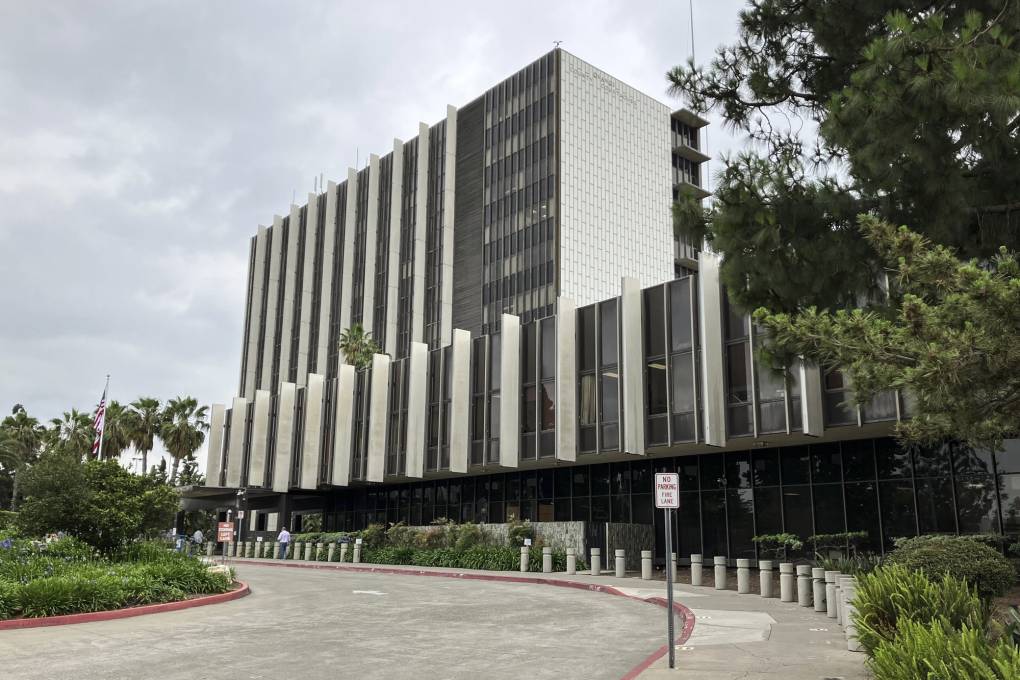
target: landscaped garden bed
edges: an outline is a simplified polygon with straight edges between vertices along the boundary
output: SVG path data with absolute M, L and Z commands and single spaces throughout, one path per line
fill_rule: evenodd
M 212 571 L 200 559 L 173 552 L 166 544 L 158 542 L 135 543 L 108 555 L 103 555 L 87 544 L 69 537 L 48 541 L 8 538 L 0 541 L 0 620 L 44 617 L 113 610 L 145 605 L 186 600 L 197 596 L 227 592 L 234 588 L 232 572 Z

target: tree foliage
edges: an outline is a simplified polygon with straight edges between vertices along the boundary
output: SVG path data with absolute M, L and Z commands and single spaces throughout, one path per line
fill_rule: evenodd
M 689 196 L 676 207 L 677 228 L 693 237 L 703 237 L 724 255 L 721 274 L 734 300 L 749 308 L 760 306 L 787 312 L 810 306 L 826 308 L 854 303 L 873 283 L 874 259 L 852 224 L 856 214 L 870 212 L 897 224 L 913 224 L 923 235 L 956 249 L 963 257 L 992 258 L 1001 244 L 1015 250 L 1020 243 L 1020 10 L 1017 0 L 975 0 L 960 3 L 906 2 L 895 0 L 820 3 L 801 0 L 752 0 L 741 14 L 738 42 L 720 48 L 709 66 L 679 65 L 667 74 L 674 91 L 700 110 L 717 109 L 731 126 L 752 136 L 757 149 L 726 160 L 715 189 L 715 205 L 705 213 Z M 808 147 L 801 136 L 806 118 L 820 132 L 816 145 Z
M 361 324 L 353 324 L 351 327 L 342 331 L 339 342 L 339 348 L 346 362 L 360 370 L 370 366 L 374 354 L 382 353 L 382 350 L 372 337 L 370 332 L 366 331 Z
M 191 460 L 205 440 L 205 433 L 209 428 L 207 417 L 208 406 L 199 406 L 197 400 L 191 397 L 183 397 L 170 400 L 165 409 L 160 431 L 160 437 L 172 460 L 172 465 L 169 483 L 172 486 L 176 484 L 179 466 L 182 460 Z
M 25 472 L 23 485 L 24 499 L 18 514 L 18 525 L 27 535 L 39 535 L 61 531 L 77 537 L 104 551 L 112 551 L 137 538 L 155 536 L 171 525 L 178 505 L 178 498 L 173 489 L 148 476 L 132 475 L 114 461 L 82 460 L 77 456 L 66 452 L 51 452 L 42 456 L 39 461 Z
M 932 442 L 955 437 L 980 445 L 998 446 L 1004 438 L 1020 434 L 1020 343 L 1017 339 L 1020 328 L 1020 268 L 1016 256 L 1003 249 L 990 263 L 960 261 L 951 250 L 903 227 L 897 228 L 874 217 L 861 217 L 861 230 L 890 274 L 889 301 L 887 309 L 822 311 L 812 307 L 798 314 L 770 313 L 762 307 L 754 315 L 772 337 L 774 360 L 781 361 L 783 353 L 815 357 L 825 366 L 840 366 L 850 377 L 857 399 L 864 402 L 878 391 L 893 388 L 906 391 L 915 401 L 913 417 L 898 424 L 901 433 L 909 439 Z

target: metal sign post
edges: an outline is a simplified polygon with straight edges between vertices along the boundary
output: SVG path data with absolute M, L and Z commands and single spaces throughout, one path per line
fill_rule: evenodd
M 665 557 L 666 571 L 667 601 L 667 640 L 669 669 L 675 668 L 675 645 L 673 604 L 672 521 L 672 510 L 678 508 L 679 495 L 678 497 L 679 486 L 678 473 L 655 473 L 655 493 L 656 507 L 664 510 Z

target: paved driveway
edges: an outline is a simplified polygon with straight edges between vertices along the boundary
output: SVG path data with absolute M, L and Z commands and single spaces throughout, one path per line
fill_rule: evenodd
M 605 594 L 539 585 L 239 565 L 238 576 L 251 584 L 253 594 L 234 602 L 127 619 L 49 628 L 0 631 L 0 660 L 3 678 L 99 680 L 148 678 L 173 679 L 381 679 L 620 678 L 663 643 L 665 618 L 662 608 Z

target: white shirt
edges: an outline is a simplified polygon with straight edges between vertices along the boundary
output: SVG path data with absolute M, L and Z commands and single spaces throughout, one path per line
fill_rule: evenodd
M 280 531 L 278 538 L 278 542 L 285 543 L 289 543 L 291 537 L 289 532 L 285 529 Z

